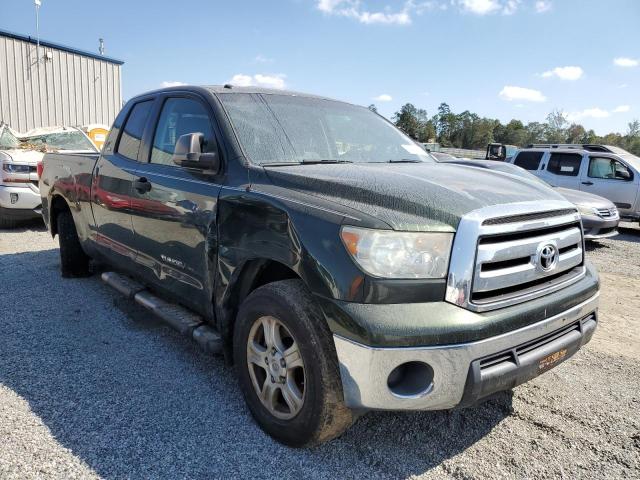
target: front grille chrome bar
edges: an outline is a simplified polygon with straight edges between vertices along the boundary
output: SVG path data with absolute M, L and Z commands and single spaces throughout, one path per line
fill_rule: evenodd
M 474 311 L 485 311 L 520 303 L 566 287 L 584 276 L 585 270 L 583 266 L 584 248 L 580 216 L 573 205 L 564 200 L 528 202 L 491 206 L 470 212 L 461 219 L 454 241 L 447 284 L 446 301 Z M 553 245 L 558 253 L 557 263 L 554 268 L 548 271 L 541 269 L 538 260 L 541 246 Z M 490 220 L 495 218 L 516 220 L 496 222 Z

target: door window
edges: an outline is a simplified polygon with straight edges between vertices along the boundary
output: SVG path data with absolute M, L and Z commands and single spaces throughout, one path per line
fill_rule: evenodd
M 578 176 L 582 159 L 582 156 L 578 154 L 556 153 L 551 153 L 547 167 L 547 171 L 556 175 L 567 176 Z
M 176 166 L 173 162 L 173 155 L 178 138 L 183 135 L 194 133 L 202 133 L 204 137 L 202 152 L 213 152 L 215 139 L 209 114 L 201 102 L 187 98 L 168 98 L 163 106 L 154 137 L 153 146 L 150 159 L 152 163 Z
M 124 126 L 123 131 L 118 144 L 117 153 L 132 160 L 137 160 L 142 137 L 144 129 L 153 101 L 149 100 L 134 105 Z
M 626 165 L 616 159 L 604 157 L 590 157 L 588 175 L 591 178 L 609 179 L 618 180 L 629 181 L 633 179 L 633 174 Z
M 538 170 L 540 162 L 543 156 L 543 152 L 519 152 L 513 162 L 516 165 L 527 170 Z

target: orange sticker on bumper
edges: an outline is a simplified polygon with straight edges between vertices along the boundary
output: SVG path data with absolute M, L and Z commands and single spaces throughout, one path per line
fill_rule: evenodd
M 539 370 L 544 370 L 549 368 L 561 360 L 565 357 L 567 353 L 567 348 L 559 351 L 545 357 L 539 361 Z

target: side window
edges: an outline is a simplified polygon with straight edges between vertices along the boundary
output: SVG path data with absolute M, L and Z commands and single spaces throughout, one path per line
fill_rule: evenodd
M 142 137 L 144 129 L 153 101 L 149 100 L 134 105 L 124 125 L 123 131 L 117 147 L 117 153 L 132 160 L 137 160 Z
M 609 179 L 629 181 L 633 179 L 633 174 L 626 165 L 616 159 L 604 157 L 590 157 L 589 163 L 588 176 L 592 178 Z
M 187 98 L 169 98 L 164 103 L 155 132 L 150 162 L 154 163 L 175 166 L 172 158 L 178 138 L 183 135 L 193 133 L 200 133 L 204 134 L 203 152 L 211 152 L 215 144 L 215 138 L 211 124 L 211 119 L 205 107 L 201 102 Z
M 582 155 L 577 154 L 559 153 L 551 153 L 547 167 L 547 171 L 556 175 L 565 176 L 578 176 L 582 159 Z
M 513 162 L 516 165 L 527 170 L 538 170 L 539 165 L 543 155 L 543 152 L 519 152 Z

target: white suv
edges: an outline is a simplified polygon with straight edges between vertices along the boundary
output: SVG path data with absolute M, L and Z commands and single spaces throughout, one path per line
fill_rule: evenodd
M 640 220 L 640 158 L 618 147 L 613 146 L 597 145 L 542 144 L 532 145 L 520 150 L 508 161 L 527 170 L 554 186 L 569 188 L 595 194 L 608 199 L 616 205 L 622 218 L 635 221 Z

